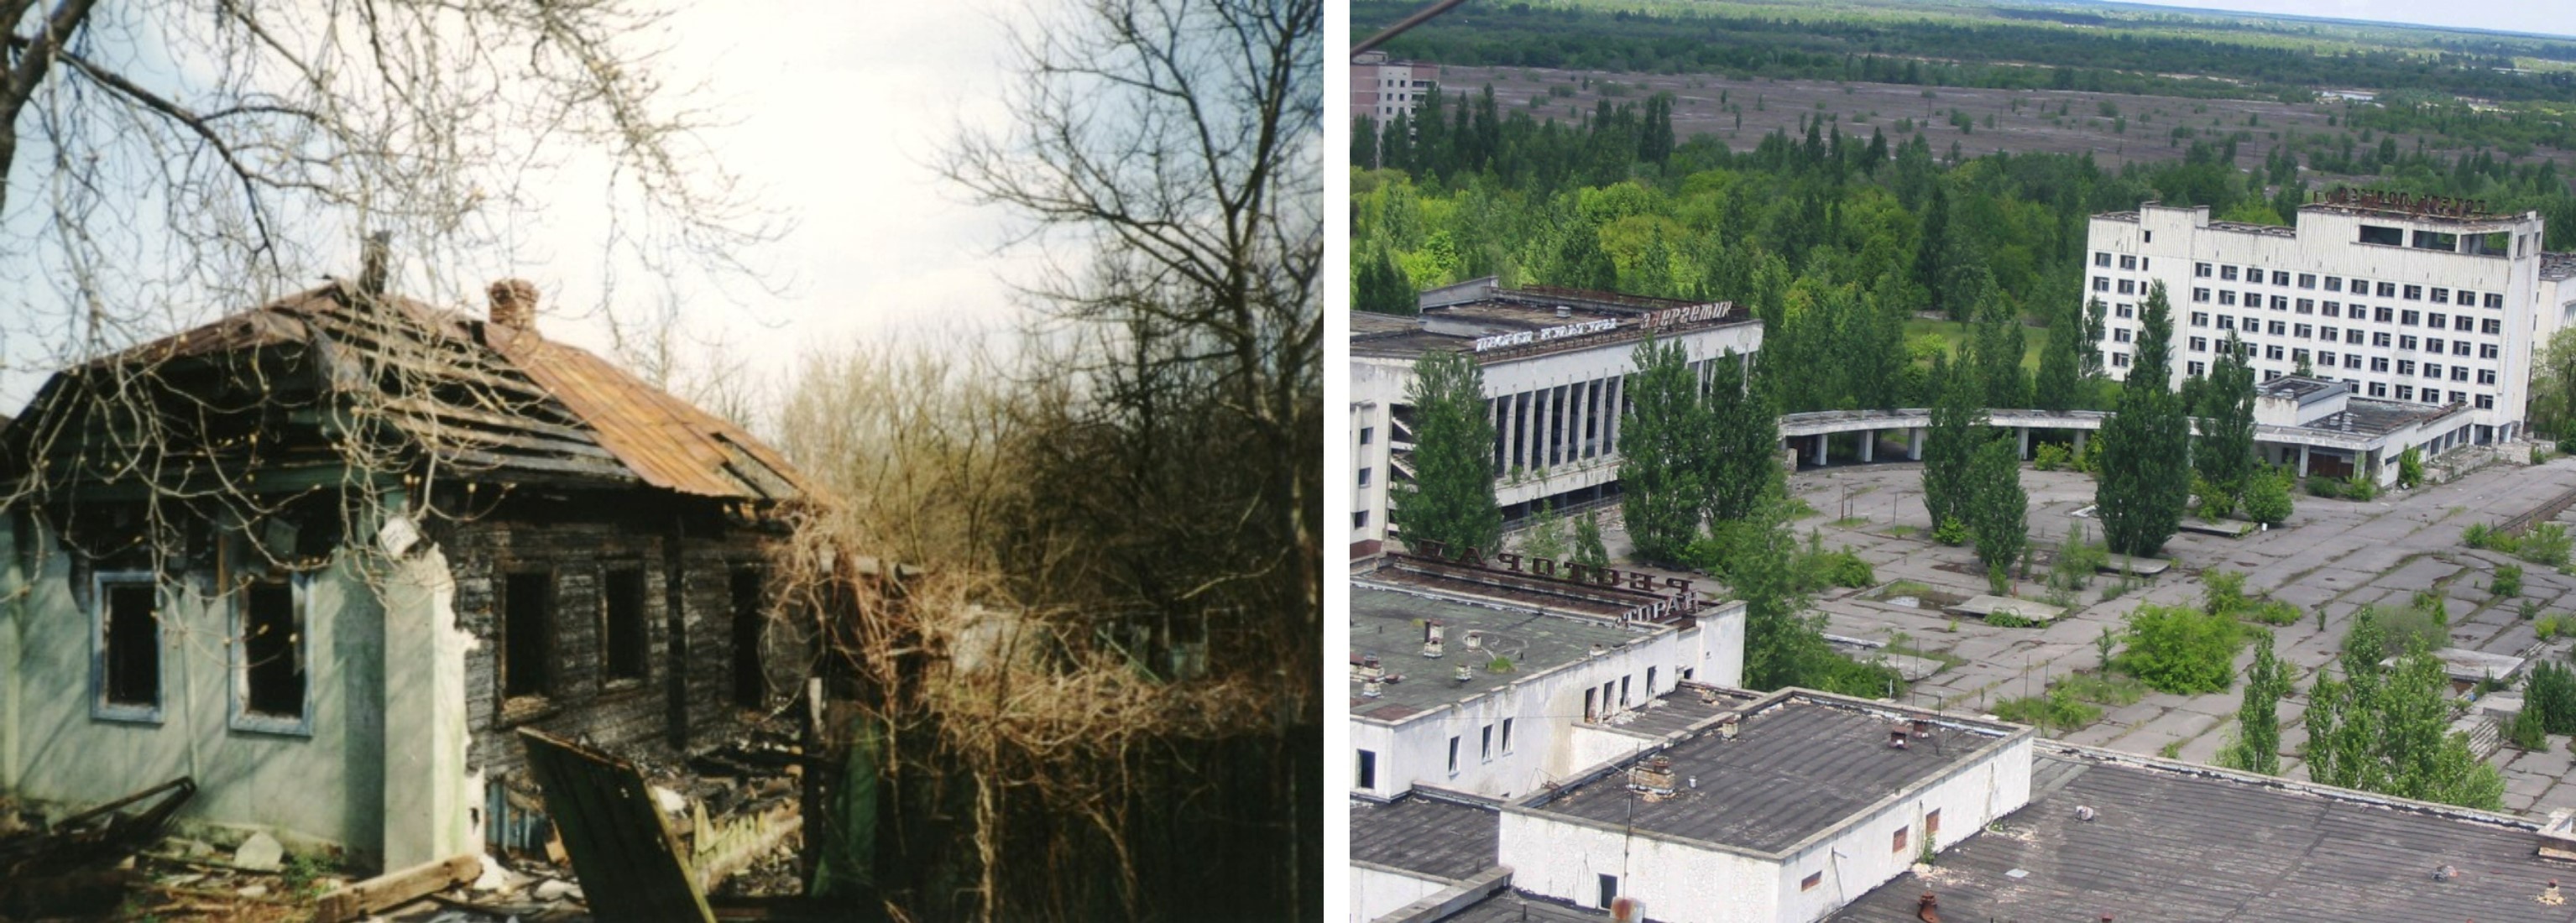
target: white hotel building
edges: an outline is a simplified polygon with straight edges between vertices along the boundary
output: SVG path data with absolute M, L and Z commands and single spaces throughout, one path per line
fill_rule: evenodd
M 2154 282 L 2165 286 L 2174 324 L 2173 380 L 2204 373 L 2230 333 L 2242 338 L 2261 381 L 2291 374 L 2305 361 L 2317 378 L 2348 383 L 2357 397 L 2435 407 L 2457 404 L 2469 409 L 2468 442 L 2512 440 L 2521 430 L 2534 352 L 2576 307 L 2576 285 L 2562 295 L 2566 258 L 2541 252 L 2542 222 L 2537 213 L 2503 216 L 2479 214 L 2457 201 L 2339 193 L 2330 200 L 2300 208 L 2296 228 L 2213 221 L 2207 207 L 2179 208 L 2147 203 L 2136 211 L 2096 215 L 2090 222 L 2085 294 L 2109 304 L 2103 349 L 2107 372 L 2125 378 L 2141 328 L 2139 309 Z

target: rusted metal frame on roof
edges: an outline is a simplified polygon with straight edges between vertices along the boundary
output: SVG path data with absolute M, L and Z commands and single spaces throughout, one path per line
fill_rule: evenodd
M 632 764 L 523 727 L 517 732 L 526 750 L 528 768 L 545 794 L 546 811 L 559 831 L 592 913 L 600 919 L 679 923 L 711 923 L 715 918 L 673 831 L 655 803 L 647 784 Z
M 474 450 L 442 447 L 436 453 L 444 463 L 495 470 L 522 469 L 607 479 L 623 483 L 630 483 L 639 480 L 632 471 L 621 465 L 606 465 L 560 458 L 502 455 Z
M 408 413 L 387 414 L 387 419 L 403 430 L 427 443 L 450 447 L 485 449 L 508 448 L 537 453 L 586 457 L 615 461 L 617 456 L 589 441 L 571 441 L 543 436 L 445 424 Z
M 551 397 L 542 387 L 507 367 L 490 363 L 479 354 L 460 347 L 453 351 L 438 349 L 414 337 L 393 338 L 372 336 L 370 331 L 340 323 L 326 315 L 315 317 L 315 326 L 345 341 L 338 344 L 344 352 L 333 357 L 342 360 L 357 358 L 374 361 L 363 365 L 389 366 L 421 375 L 430 380 L 451 379 L 498 389 L 517 391 L 539 399 Z M 361 350 L 363 357 L 348 356 L 345 350 Z
M 405 396 L 389 396 L 381 401 L 382 408 L 390 413 L 451 418 L 462 424 L 478 424 L 494 428 L 521 429 L 538 435 L 597 444 L 593 434 L 586 430 L 537 420 L 522 416 L 471 408 L 450 403 Z

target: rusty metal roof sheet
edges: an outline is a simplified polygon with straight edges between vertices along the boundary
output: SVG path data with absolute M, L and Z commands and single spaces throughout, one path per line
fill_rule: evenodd
M 648 384 L 583 349 L 547 340 L 534 333 L 494 325 L 484 328 L 487 342 L 586 423 L 599 443 L 648 484 L 686 494 L 773 500 L 793 499 L 808 493 L 800 475 L 775 451 L 735 425 Z

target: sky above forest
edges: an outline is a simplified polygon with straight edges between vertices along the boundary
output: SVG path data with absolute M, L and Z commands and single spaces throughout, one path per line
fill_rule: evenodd
M 714 285 L 693 276 L 673 283 L 687 343 L 719 342 L 733 356 L 751 359 L 746 373 L 782 382 L 798 357 L 820 347 L 899 337 L 940 344 L 968 343 L 978 333 L 1008 334 L 1027 314 L 1010 281 L 1034 279 L 1039 257 L 1027 248 L 1006 248 L 1019 224 L 1009 211 L 976 205 L 934 170 L 962 127 L 1000 123 L 1002 93 L 1010 82 L 1008 26 L 1029 21 L 1024 0 L 963 0 L 951 3 L 852 4 L 805 0 L 747 0 L 737 3 L 682 5 L 659 32 L 659 75 L 693 107 L 715 111 L 723 124 L 705 130 L 705 141 L 757 202 L 792 228 L 773 244 L 747 255 L 761 271 L 759 283 Z M 588 207 L 573 194 L 604 173 L 575 163 L 557 184 L 565 206 L 522 218 L 507 236 L 521 243 L 507 272 L 537 282 L 547 309 L 540 324 L 549 337 L 609 353 L 609 325 L 590 307 L 602 301 L 602 249 L 612 218 L 604 207 Z M 1 343 L 13 361 L 0 375 L 0 414 L 14 414 L 42 383 L 47 344 Z M 665 298 L 657 285 L 623 270 L 613 301 L 629 317 L 651 313 Z M 19 261 L 14 278 L 44 272 L 23 254 L 0 253 L 0 261 Z M 11 202 L 16 221 L 34 218 L 33 195 Z M 250 306 L 212 305 L 199 321 Z M 33 164 L 21 156 L 16 179 L 31 181 Z
M 2576 4 L 2560 0 L 2488 0 L 2472 3 L 2437 3 L 2424 0 L 2130 0 L 2143 4 L 2276 15 L 2287 15 L 2505 31 L 2576 37 Z

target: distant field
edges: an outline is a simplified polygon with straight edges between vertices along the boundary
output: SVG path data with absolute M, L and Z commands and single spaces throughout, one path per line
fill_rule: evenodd
M 1865 140 L 1875 128 L 1887 132 L 1891 146 L 1905 138 L 1898 133 L 1899 119 L 1912 119 L 1938 155 L 1946 156 L 1954 140 L 1969 158 L 1994 152 L 2091 154 L 2107 169 L 2131 161 L 2181 160 L 2191 141 L 2173 142 L 2171 132 L 2178 126 L 2193 128 L 2197 140 L 2222 141 L 2233 131 L 2252 133 L 2239 144 L 2237 163 L 2257 167 L 2284 137 L 2338 133 L 2345 102 L 2294 104 L 2268 100 L 2193 99 L 2068 90 L 2005 90 L 1812 80 L 1737 79 L 1706 73 L 1672 75 L 1509 67 L 1443 67 L 1441 83 L 1453 92 L 1476 93 L 1490 83 L 1502 111 L 1526 111 L 1539 120 L 1576 121 L 1607 97 L 1615 106 L 1666 91 L 1675 95 L 1674 124 L 1677 137 L 1712 136 L 1736 151 L 1749 150 L 1774 129 L 1802 133 L 1801 117 L 1827 119 L 1826 125 Z M 2542 148 L 2532 154 L 2576 166 L 2576 153 Z M 1953 110 L 1973 118 L 1974 128 L 1965 132 L 1948 120 Z M 2425 138 L 2427 150 L 2455 151 L 2436 138 Z M 2412 152 L 2418 138 L 2400 134 L 2400 147 Z M 1730 108 L 1741 106 L 1741 128 Z M 2105 102 L 2119 115 L 2103 116 Z M 2310 178 L 2335 179 L 2310 171 Z

